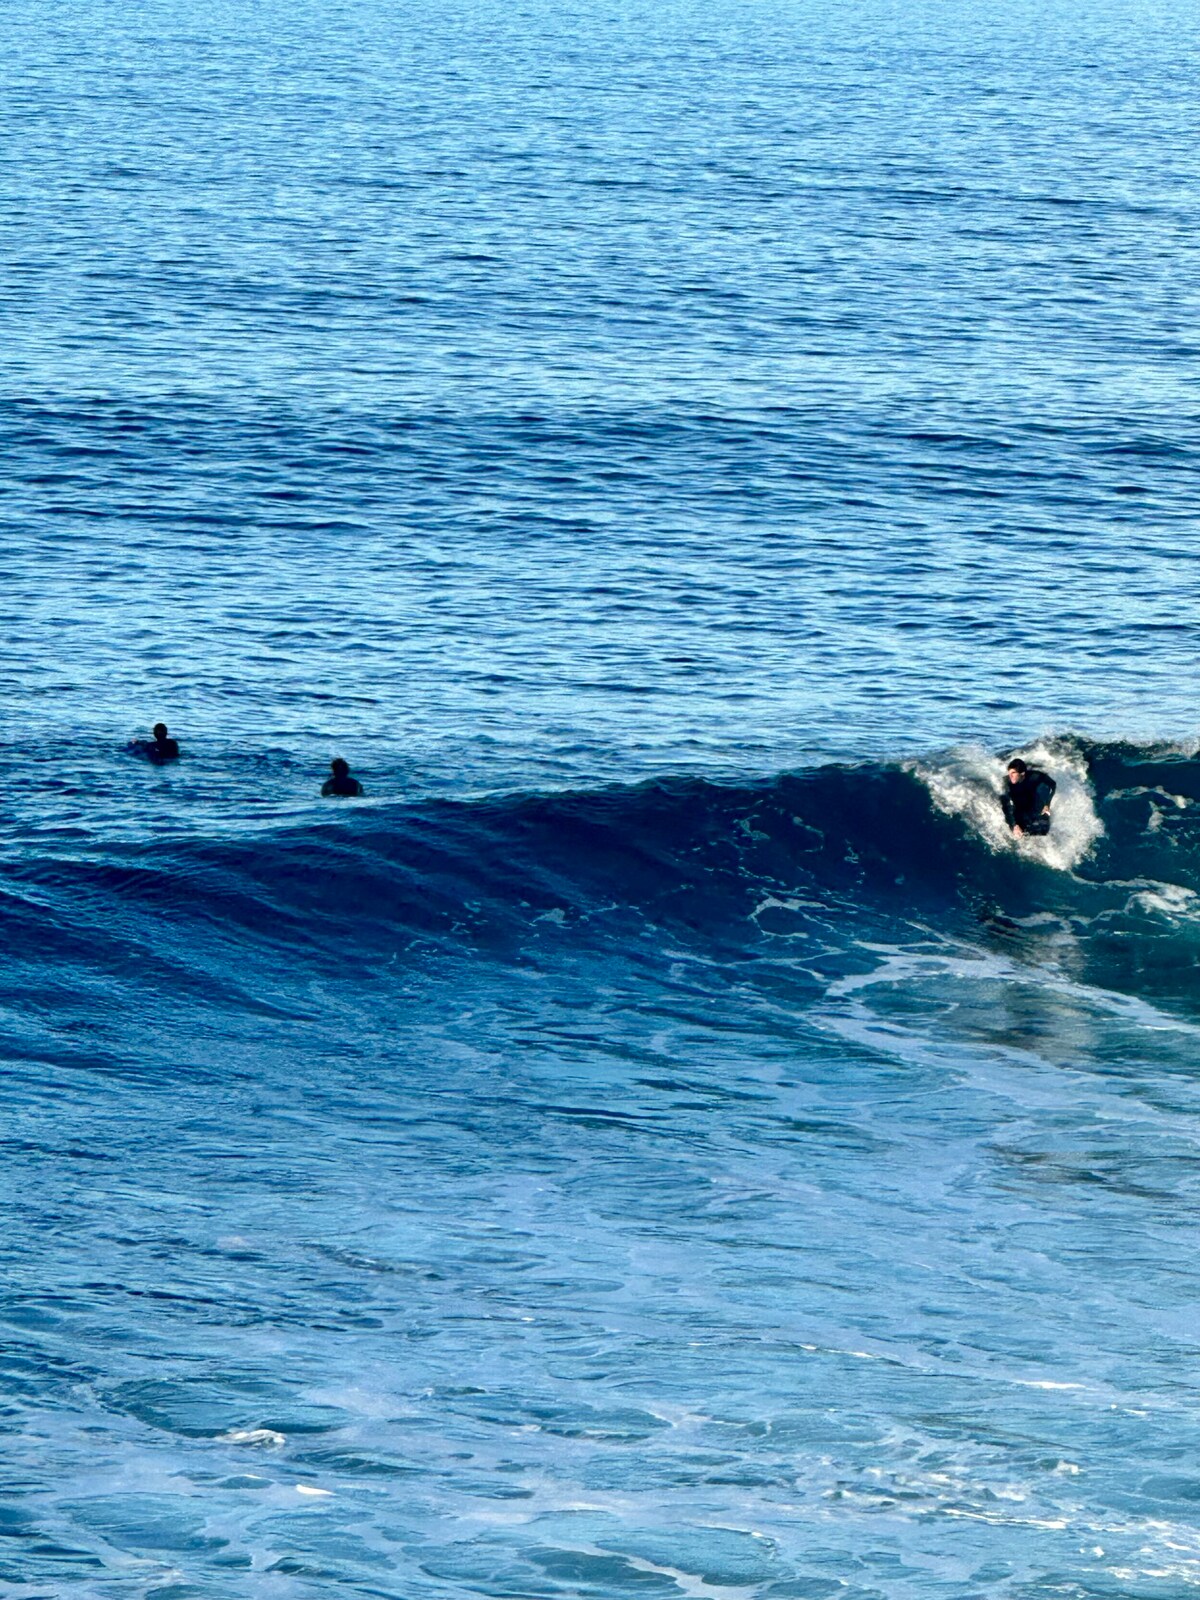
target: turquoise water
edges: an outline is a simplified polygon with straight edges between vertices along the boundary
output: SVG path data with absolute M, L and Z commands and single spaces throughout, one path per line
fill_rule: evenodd
M 1183 6 L 603 5 L 137 6 L 11 4 L 1 20 L 0 535 L 0 1197 L 0 1581 L 14 1597 L 651 1597 L 715 1600 L 1177 1600 L 1200 1586 L 1195 1230 L 1200 849 L 1194 699 L 1200 197 L 1196 13 Z M 1020 746 L 1060 780 L 1051 840 L 1013 844 L 997 823 L 1001 757 Z M 153 769 L 125 748 L 161 716 L 184 746 L 178 767 Z M 337 808 L 315 798 L 332 755 L 350 759 L 368 798 Z

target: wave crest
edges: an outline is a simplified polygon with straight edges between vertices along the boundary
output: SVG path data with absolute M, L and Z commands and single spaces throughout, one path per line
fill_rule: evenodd
M 927 788 L 936 808 L 946 815 L 960 818 L 994 852 L 1008 851 L 1060 871 L 1071 871 L 1088 857 L 1106 829 L 1097 812 L 1085 751 L 1074 741 L 1044 739 L 1001 757 L 978 746 L 954 750 L 939 758 L 911 763 L 911 770 Z M 1014 838 L 1004 819 L 998 800 L 1005 781 L 1006 763 L 1012 754 L 1020 754 L 1029 764 L 1050 771 L 1058 785 L 1052 808 L 1052 827 L 1048 836 Z
M 853 970 L 873 945 L 952 941 L 962 948 L 1002 947 L 1026 962 L 1071 966 L 1112 987 L 1189 1001 L 1200 945 L 1200 768 L 1183 750 L 1054 739 L 1026 751 L 1060 782 L 1048 839 L 1012 840 L 999 804 L 1003 757 L 974 747 L 916 761 L 825 767 L 739 785 L 676 777 L 634 787 L 350 809 L 270 833 L 94 847 L 66 858 L 32 850 L 8 861 L 0 878 L 0 932 L 13 956 L 0 999 L 24 1011 L 35 997 L 73 990 L 96 1008 L 110 1004 L 114 979 L 160 994 L 263 1012 L 318 977 L 415 970 L 449 955 L 509 971 L 554 959 L 625 966 L 683 946 L 712 965 L 760 973 L 766 961 L 805 956 L 808 974 Z

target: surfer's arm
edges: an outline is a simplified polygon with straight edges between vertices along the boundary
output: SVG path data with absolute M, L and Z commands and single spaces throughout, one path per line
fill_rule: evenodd
M 1056 790 L 1056 781 L 1047 775 L 1038 784 L 1035 797 L 1038 811 L 1044 815 L 1048 815 L 1050 810 L 1050 804 Z

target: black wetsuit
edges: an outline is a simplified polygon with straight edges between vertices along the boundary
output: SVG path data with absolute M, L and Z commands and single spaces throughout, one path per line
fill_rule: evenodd
M 1056 781 L 1040 769 L 1028 768 L 1015 785 L 1006 782 L 1001 798 L 1005 817 L 1010 827 L 1016 826 L 1029 835 L 1044 835 L 1050 831 L 1050 817 L 1042 814 L 1049 805 L 1056 790 Z
M 350 775 L 341 776 L 335 775 L 325 780 L 321 791 L 322 797 L 361 797 L 363 793 L 362 785 L 357 779 Z
M 180 754 L 178 743 L 174 738 L 169 737 L 162 739 L 145 739 L 132 741 L 128 748 L 153 763 L 162 763 L 177 759 Z

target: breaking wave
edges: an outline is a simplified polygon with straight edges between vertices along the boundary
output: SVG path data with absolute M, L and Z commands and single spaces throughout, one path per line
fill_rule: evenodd
M 1060 781 L 1049 838 L 1013 841 L 1000 816 L 1001 755 L 964 748 L 918 761 L 826 767 L 737 786 L 675 777 L 630 788 L 351 809 L 258 837 L 222 837 L 10 857 L 0 880 L 0 927 L 12 956 L 0 998 L 25 1023 L 38 1010 L 59 1029 L 72 995 L 94 1025 L 116 990 L 183 1003 L 285 1010 L 317 978 L 379 971 L 443 976 L 447 959 L 492 972 L 542 962 L 644 963 L 672 947 L 746 969 L 808 945 L 811 969 L 836 978 L 873 946 L 934 940 L 997 949 L 1028 963 L 1070 963 L 1076 976 L 1109 989 L 1152 994 L 1190 1011 L 1200 942 L 1200 766 L 1184 748 L 1095 744 L 1060 738 L 1026 750 Z

